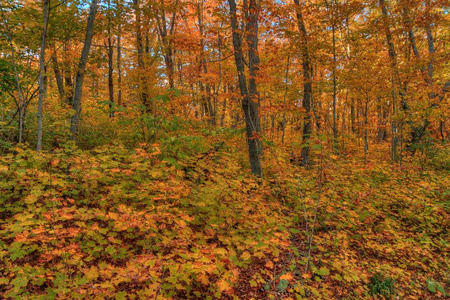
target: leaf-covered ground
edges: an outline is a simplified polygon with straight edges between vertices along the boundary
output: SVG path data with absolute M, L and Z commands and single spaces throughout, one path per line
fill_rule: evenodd
M 290 164 L 288 158 L 268 148 L 264 161 L 266 174 L 263 180 L 252 177 L 245 167 L 245 149 L 236 150 L 234 142 L 230 140 L 224 144 L 207 142 L 203 151 L 175 158 L 157 145 L 143 145 L 133 151 L 114 144 L 87 151 L 69 147 L 38 155 L 33 151 L 16 148 L 15 153 L 0 157 L 0 294 L 2 298 L 83 299 L 103 298 L 128 299 L 138 298 L 171 299 L 341 299 L 370 298 L 372 294 L 411 299 L 443 298 L 450 289 L 448 272 L 450 179 L 448 171 L 408 165 L 402 168 L 374 158 L 366 163 L 359 155 L 323 156 L 321 189 L 318 180 L 318 162 L 309 170 Z M 311 230 L 318 195 L 320 196 L 309 271 L 305 273 L 308 247 L 306 227 Z

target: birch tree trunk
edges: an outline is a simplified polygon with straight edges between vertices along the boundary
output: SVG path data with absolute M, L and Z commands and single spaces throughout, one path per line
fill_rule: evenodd
M 37 129 L 37 138 L 36 149 L 38 152 L 42 150 L 43 122 L 43 105 L 44 99 L 46 95 L 46 87 L 45 76 L 46 78 L 45 69 L 45 57 L 46 39 L 48 26 L 49 12 L 50 0 L 43 0 L 43 29 L 41 39 L 41 44 L 39 66 L 40 64 L 39 83 L 39 96 L 38 105 L 37 122 L 38 120 Z

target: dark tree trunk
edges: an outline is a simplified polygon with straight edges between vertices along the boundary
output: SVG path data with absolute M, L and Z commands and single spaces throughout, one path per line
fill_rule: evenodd
M 111 15 L 110 11 L 111 9 L 110 0 L 108 0 L 108 12 L 107 31 L 107 35 L 108 35 L 107 39 L 108 45 L 107 44 L 108 54 L 108 80 L 109 102 L 109 107 L 110 111 L 109 115 L 110 117 L 114 117 L 113 105 L 114 103 L 114 96 L 113 67 L 113 54 L 114 50 L 113 45 L 113 39 L 111 33 Z
M 386 118 L 387 118 L 386 114 L 386 110 L 383 105 L 382 103 L 378 103 L 378 135 L 377 133 L 378 138 L 378 142 L 382 142 L 386 140 L 387 136 L 386 123 Z
M 397 108 L 397 87 L 401 88 L 398 71 L 397 64 L 397 57 L 390 28 L 388 12 L 386 5 L 385 0 L 379 0 L 379 2 L 383 18 L 383 23 L 385 34 L 386 39 L 388 47 L 388 53 L 389 55 L 392 74 L 392 115 L 395 116 Z M 397 160 L 398 156 L 399 137 L 398 136 L 398 123 L 393 120 L 391 126 L 392 128 L 391 157 L 393 160 Z M 402 103 L 402 108 L 406 107 L 406 103 Z
M 296 11 L 297 23 L 301 36 L 301 46 L 302 64 L 304 77 L 303 94 L 303 101 L 302 105 L 305 110 L 304 124 L 303 129 L 303 144 L 301 152 L 301 165 L 307 166 L 309 159 L 309 145 L 308 145 L 312 130 L 311 125 L 311 113 L 312 91 L 312 75 L 313 77 L 312 66 L 308 45 L 308 36 L 300 6 L 299 0 L 293 0 L 296 5 Z
M 64 82 L 63 77 L 60 70 L 58 62 L 56 50 L 54 50 L 54 52 L 51 58 L 56 81 L 59 95 L 61 100 L 64 98 Z
M 64 56 L 63 57 L 64 75 L 64 79 L 65 87 L 64 86 L 65 92 L 65 97 L 66 103 L 72 106 L 73 94 L 72 70 L 70 66 L 68 61 L 67 54 L 68 40 L 65 40 L 64 43 L 63 48 L 63 52 Z
M 351 105 L 350 109 L 351 125 L 351 130 L 354 135 L 357 131 L 356 126 L 356 118 L 355 107 L 354 98 L 351 98 Z
M 117 38 L 117 87 L 118 91 L 117 98 L 117 105 L 120 106 L 122 105 L 122 77 L 121 58 L 121 26 L 119 23 L 119 32 Z
M 72 107 L 75 111 L 75 114 L 72 116 L 70 129 L 71 135 L 71 140 L 76 140 L 78 131 L 79 123 L 81 112 L 81 106 L 82 90 L 85 70 L 89 53 L 93 35 L 94 31 L 94 23 L 97 10 L 98 6 L 98 0 L 92 0 L 90 7 L 89 14 L 87 22 L 86 33 L 84 45 L 78 66 L 77 71 L 75 82 L 75 87 L 73 96 Z
M 163 46 L 164 60 L 166 67 L 166 73 L 170 89 L 174 89 L 174 46 L 172 38 L 175 29 L 176 13 L 176 9 L 172 14 L 170 21 L 169 29 L 167 25 L 166 12 L 164 0 L 161 0 L 160 3 L 159 11 L 156 18 L 157 22 L 157 26 L 159 38 L 162 46 Z M 176 1 L 176 6 L 178 3 Z
M 369 100 L 367 95 L 367 98 L 365 102 L 364 111 L 364 159 L 366 163 L 366 159 L 368 152 L 368 118 Z
M 429 22 L 426 27 L 427 45 L 428 43 L 429 62 L 427 68 L 428 73 L 425 77 L 425 80 L 428 86 L 432 89 L 433 81 L 433 56 L 435 51 L 434 46 L 434 41 Z M 416 126 L 411 123 L 410 141 L 406 147 L 411 149 L 414 155 L 415 149 L 414 145 L 419 143 L 425 133 L 427 128 L 430 124 L 430 122 L 426 117 L 422 125 Z M 420 58 L 420 54 L 418 51 L 415 41 L 413 30 L 409 16 L 409 11 L 406 3 L 404 10 L 405 17 L 408 30 L 408 34 L 413 52 L 417 58 Z M 432 99 L 436 98 L 436 94 L 430 92 L 428 96 L 431 101 L 433 101 Z M 422 72 L 426 73 L 425 72 L 425 68 L 422 68 Z M 427 1 L 425 5 L 430 5 Z M 436 105 L 434 102 L 432 106 Z
M 247 140 L 249 151 L 250 162 L 252 173 L 262 178 L 262 170 L 260 160 L 262 153 L 260 138 L 261 131 L 260 127 L 259 110 L 259 96 L 255 79 L 259 68 L 258 43 L 258 22 L 259 8 L 255 0 L 250 0 L 248 6 L 244 8 L 248 17 L 248 22 L 246 28 L 246 40 L 249 48 L 248 53 L 249 81 L 247 87 L 247 80 L 244 71 L 244 61 L 242 45 L 242 40 L 240 34 L 240 30 L 237 18 L 237 10 L 235 0 L 228 0 L 230 8 L 231 24 L 232 29 L 234 53 L 235 63 L 237 68 L 238 74 L 239 87 L 241 92 L 242 102 L 246 126 Z
M 147 83 L 145 71 L 144 52 L 144 47 L 142 35 L 141 20 L 141 9 L 139 0 L 133 0 L 135 10 L 136 18 L 136 34 L 137 52 L 138 52 L 137 56 L 137 60 L 139 72 L 138 77 L 139 75 L 139 84 L 140 96 L 142 103 L 145 108 L 146 113 L 152 112 L 151 105 L 147 91 Z

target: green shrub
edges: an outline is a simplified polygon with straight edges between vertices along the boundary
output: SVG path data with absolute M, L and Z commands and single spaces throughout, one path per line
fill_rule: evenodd
M 383 296 L 387 298 L 390 298 L 394 293 L 394 284 L 395 280 L 389 277 L 385 277 L 381 274 L 380 273 L 376 273 L 370 280 L 370 282 L 368 286 L 369 288 L 369 294 L 373 296 Z
M 450 148 L 448 144 L 446 143 L 442 143 L 444 144 L 438 145 L 435 147 L 429 162 L 435 169 L 439 169 L 450 170 Z

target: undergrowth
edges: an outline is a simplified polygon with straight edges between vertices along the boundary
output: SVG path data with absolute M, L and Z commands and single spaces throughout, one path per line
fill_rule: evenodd
M 39 298 L 44 299 L 103 298 L 130 299 L 134 298 L 179 299 L 236 299 L 369 298 L 373 295 L 389 297 L 394 294 L 402 298 L 440 298 L 448 291 L 448 230 L 450 187 L 448 171 L 428 169 L 412 164 L 406 169 L 375 159 L 364 164 L 360 156 L 331 155 L 324 157 L 321 199 L 308 272 L 304 271 L 307 253 L 305 224 L 311 224 L 314 214 L 314 203 L 318 196 L 317 163 L 308 170 L 291 164 L 281 151 L 269 145 L 265 153 L 265 179 L 258 179 L 249 175 L 243 150 L 238 147 L 239 132 L 204 132 L 197 135 L 178 136 L 158 144 L 143 144 L 132 150 L 113 144 L 83 151 L 69 144 L 61 148 L 38 155 L 32 150 L 20 147 L 0 158 L 0 294 L 4 298 Z

